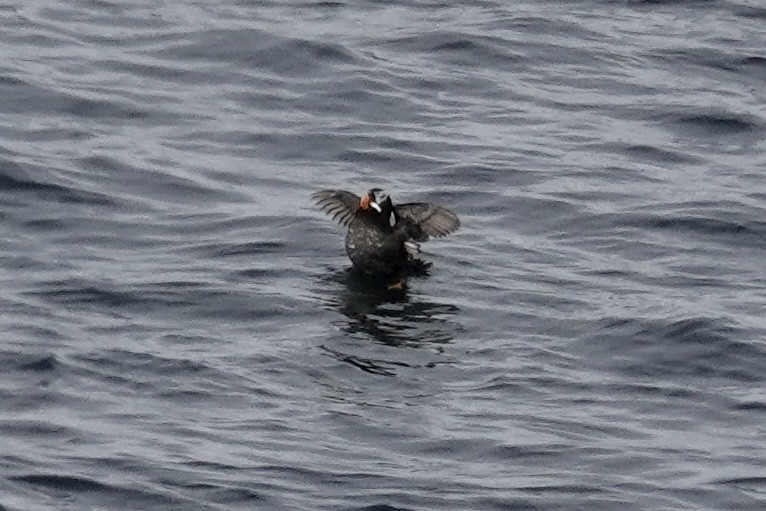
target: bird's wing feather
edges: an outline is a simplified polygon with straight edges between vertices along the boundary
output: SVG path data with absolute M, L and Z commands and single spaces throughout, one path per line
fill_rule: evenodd
M 416 241 L 424 241 L 430 237 L 441 237 L 456 231 L 460 225 L 460 221 L 456 214 L 445 208 L 429 203 L 406 203 L 395 206 L 400 217 L 412 221 L 419 227 L 422 232 L 422 236 L 416 237 Z
M 353 218 L 360 204 L 360 197 L 350 192 L 342 190 L 322 190 L 312 194 L 312 198 L 317 205 L 325 212 L 333 216 L 333 220 L 335 220 L 344 226 L 347 226 Z

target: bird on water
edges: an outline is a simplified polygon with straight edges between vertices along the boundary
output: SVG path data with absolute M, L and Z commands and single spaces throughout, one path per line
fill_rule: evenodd
M 428 268 L 430 265 L 414 257 L 419 251 L 419 243 L 434 237 L 442 237 L 457 230 L 460 225 L 457 215 L 448 209 L 429 203 L 406 203 L 395 205 L 389 195 L 379 188 L 373 188 L 361 197 L 344 190 L 321 190 L 311 195 L 319 207 L 348 229 L 345 241 L 345 247 L 354 269 L 368 275 L 391 277 L 403 277 L 407 274 Z

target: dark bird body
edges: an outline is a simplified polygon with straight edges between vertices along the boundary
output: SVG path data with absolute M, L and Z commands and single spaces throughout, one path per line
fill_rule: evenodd
M 345 243 L 346 251 L 355 269 L 368 274 L 401 276 L 411 270 L 426 267 L 425 263 L 414 257 L 419 247 L 417 242 L 425 241 L 432 237 L 441 237 L 455 231 L 460 225 L 458 217 L 452 212 L 442 207 L 427 203 L 409 203 L 394 205 L 391 198 L 378 189 L 372 189 L 361 198 L 350 192 L 341 190 L 322 190 L 311 195 L 319 206 L 341 224 L 348 227 Z

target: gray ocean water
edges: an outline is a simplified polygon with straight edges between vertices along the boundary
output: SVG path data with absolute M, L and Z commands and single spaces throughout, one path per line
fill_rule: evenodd
M 766 5 L 759 0 L 659 1 L 263 1 L 40 1 L 4 3 L 0 13 L 0 510 L 637 510 L 766 510 Z M 455 235 L 422 246 L 433 269 L 396 294 L 370 288 L 350 277 L 341 229 L 311 203 L 310 193 L 327 187 L 361 192 L 382 187 L 397 201 L 431 201 L 455 210 L 464 224 Z

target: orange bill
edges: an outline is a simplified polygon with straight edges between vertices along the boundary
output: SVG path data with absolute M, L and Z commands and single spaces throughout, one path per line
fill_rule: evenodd
M 360 203 L 359 208 L 365 210 L 369 208 L 370 203 L 371 199 L 370 195 L 367 192 L 361 199 Z

